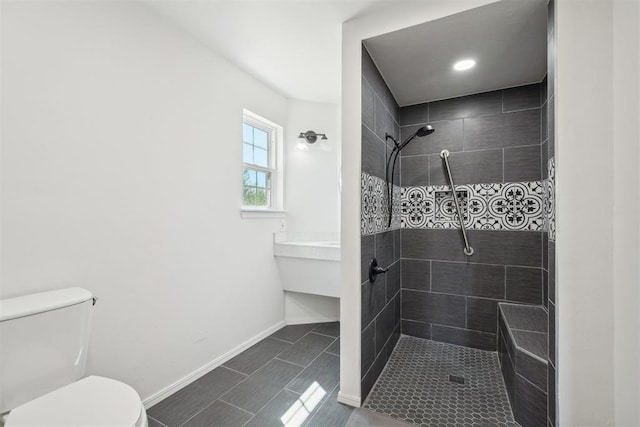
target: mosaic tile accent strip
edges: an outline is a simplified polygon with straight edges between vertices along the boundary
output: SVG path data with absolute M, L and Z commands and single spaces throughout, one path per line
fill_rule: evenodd
M 555 240 L 555 165 L 554 158 L 550 158 L 548 166 L 549 178 L 543 181 L 457 185 L 456 189 L 464 216 L 464 222 L 467 229 L 486 230 L 549 231 L 549 240 Z M 386 184 L 383 179 L 361 172 L 361 235 L 368 235 L 401 228 L 459 229 L 457 213 L 455 209 L 450 186 L 420 186 L 404 187 L 394 186 L 394 198 L 391 228 L 387 227 L 388 218 Z
M 459 222 L 454 199 L 451 191 L 435 191 L 434 195 L 435 199 L 435 221 L 439 223 L 455 226 Z M 461 191 L 456 191 L 457 196 L 461 211 L 463 212 L 464 221 L 467 222 L 469 218 L 468 213 L 468 202 L 469 198 L 468 191 L 463 190 Z
M 546 183 L 545 194 L 545 211 L 546 225 L 545 230 L 549 232 L 549 240 L 555 241 L 556 233 L 555 210 L 555 159 L 551 157 L 548 161 L 548 172 L 549 176 L 545 183 Z
M 497 353 L 442 343 L 414 337 L 402 336 L 399 341 L 377 383 L 365 402 L 364 407 L 394 418 L 417 425 L 430 426 L 437 425 L 480 426 L 519 426 L 514 420 L 501 373 Z
M 369 235 L 400 228 L 400 210 L 401 188 L 398 186 L 394 186 L 393 206 L 391 227 L 387 227 L 388 221 L 388 197 L 386 191 L 386 184 L 384 180 L 375 176 L 370 175 L 363 172 L 361 175 L 361 235 Z
M 455 186 L 461 202 L 461 208 L 465 213 L 464 221 L 466 228 L 482 230 L 517 230 L 540 231 L 544 226 L 544 207 L 543 203 L 545 188 L 542 181 L 533 181 L 529 182 L 477 184 Z M 459 228 L 457 215 L 451 194 L 450 186 L 425 186 L 420 187 L 402 187 L 401 208 L 401 228 L 419 228 L 452 229 Z

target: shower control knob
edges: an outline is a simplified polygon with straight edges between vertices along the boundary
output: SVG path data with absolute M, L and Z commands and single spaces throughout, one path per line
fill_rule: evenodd
M 372 284 L 376 279 L 378 274 L 383 274 L 387 272 L 389 268 L 383 268 L 379 266 L 378 265 L 377 260 L 376 258 L 372 258 L 370 262 L 369 271 L 369 280 Z

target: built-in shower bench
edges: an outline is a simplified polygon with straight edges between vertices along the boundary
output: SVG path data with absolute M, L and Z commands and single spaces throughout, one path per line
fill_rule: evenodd
M 503 303 L 499 303 L 498 330 L 498 347 L 501 369 L 508 395 L 516 421 L 523 427 L 534 426 L 546 426 L 547 414 L 547 376 L 548 366 L 547 357 L 548 335 L 548 313 L 540 306 Z

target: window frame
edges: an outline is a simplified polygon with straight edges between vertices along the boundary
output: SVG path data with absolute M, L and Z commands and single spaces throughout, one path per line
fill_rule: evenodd
M 283 133 L 283 127 L 275 123 L 244 108 L 242 124 L 246 124 L 255 128 L 265 131 L 268 136 L 268 166 L 266 167 L 253 163 L 245 163 L 244 158 L 244 153 L 241 157 L 242 167 L 241 179 L 241 208 L 242 216 L 246 218 L 253 217 L 260 217 L 259 213 L 270 214 L 283 214 L 283 181 Z M 270 182 L 267 187 L 268 195 L 267 206 L 249 205 L 244 205 L 244 173 L 245 169 L 249 169 L 267 173 Z M 244 152 L 244 138 L 241 136 L 240 141 Z

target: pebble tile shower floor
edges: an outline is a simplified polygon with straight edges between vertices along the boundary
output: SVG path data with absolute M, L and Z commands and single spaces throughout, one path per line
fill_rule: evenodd
M 518 426 L 513 417 L 503 381 L 496 353 L 447 344 L 408 336 L 402 336 L 378 381 L 366 400 L 364 408 L 410 423 L 427 426 L 440 425 L 469 426 Z M 464 384 L 460 383 L 460 377 L 464 378 Z

